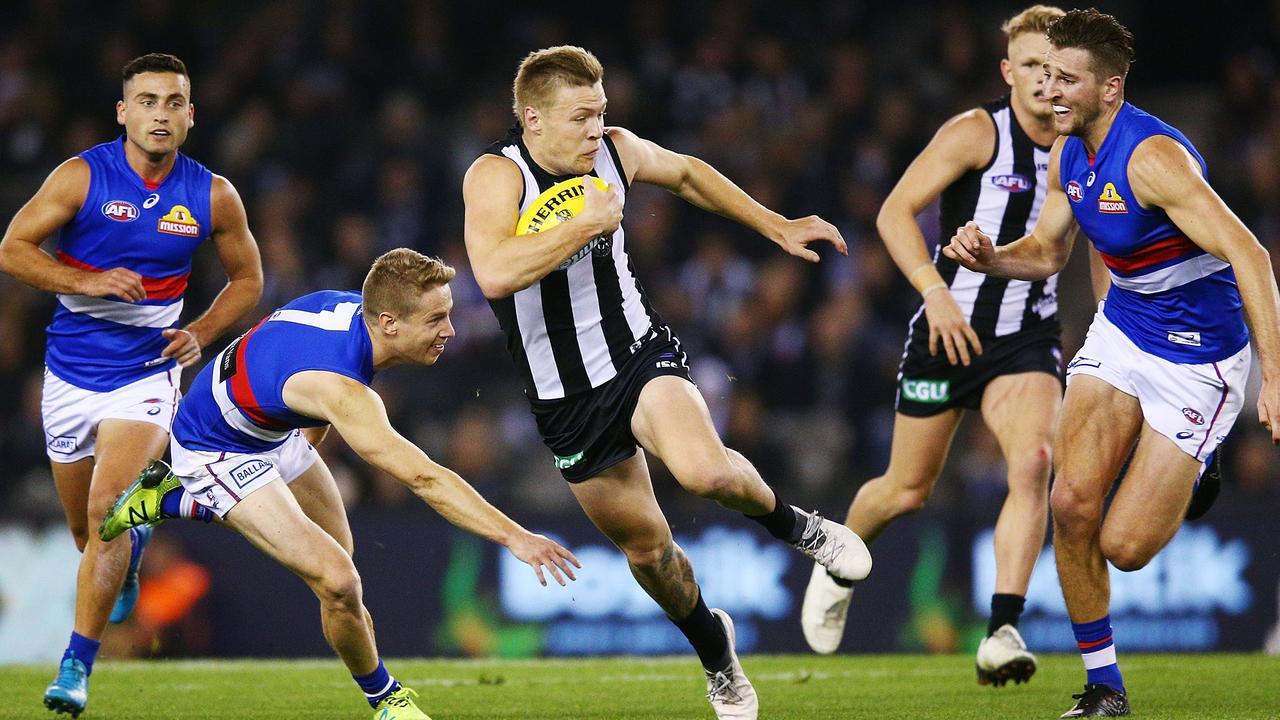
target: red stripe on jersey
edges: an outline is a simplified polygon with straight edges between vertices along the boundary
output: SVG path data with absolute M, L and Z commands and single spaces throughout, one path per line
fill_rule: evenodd
M 1101 257 L 1110 269 L 1122 273 L 1133 273 L 1168 261 L 1182 256 L 1203 253 L 1202 249 L 1184 235 L 1177 235 L 1157 241 L 1126 257 L 1115 256 L 1100 252 Z
M 165 278 L 143 278 L 142 283 L 147 295 L 147 299 L 174 299 L 182 297 L 188 285 L 189 272 Z
M 1096 641 L 1082 642 L 1078 642 L 1078 646 L 1080 650 L 1086 650 L 1106 643 L 1112 641 L 1113 635 L 1109 635 L 1106 637 Z
M 231 377 L 229 385 L 229 395 L 238 408 L 253 422 L 261 427 L 271 430 L 280 430 L 289 429 L 287 425 L 282 425 L 262 412 L 250 383 L 248 369 L 245 357 L 247 346 L 253 335 L 265 320 L 265 319 L 245 334 L 236 351 L 236 373 Z
M 141 281 L 148 299 L 157 300 L 181 298 L 188 285 L 189 273 L 162 278 L 143 277 Z M 57 259 L 64 264 L 79 269 L 91 272 L 104 272 L 104 270 L 80 261 L 60 250 L 56 254 Z

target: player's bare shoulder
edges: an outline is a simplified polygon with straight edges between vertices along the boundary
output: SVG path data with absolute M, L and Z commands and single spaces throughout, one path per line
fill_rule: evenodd
M 612 140 L 616 147 L 630 146 L 638 142 L 640 139 L 635 133 L 621 126 L 607 126 L 604 131 L 607 136 Z
M 635 169 L 659 147 L 655 144 L 642 138 L 628 129 L 618 126 L 605 127 L 605 133 L 613 143 L 627 176 L 628 183 L 634 178 Z
M 930 145 L 939 153 L 969 169 L 977 169 L 985 166 L 990 162 L 996 151 L 997 133 L 994 119 L 988 111 L 980 107 L 971 109 L 951 117 L 940 127 Z
M 520 196 L 525 187 L 525 180 L 514 160 L 486 152 L 475 160 L 462 178 L 462 201 L 469 211 L 473 208 L 498 208 L 509 205 L 513 214 L 520 203 Z
M 60 204 L 79 208 L 87 198 L 91 177 L 91 169 L 89 163 L 79 155 L 64 161 L 51 172 L 40 191 L 41 194 Z
M 210 204 L 214 229 L 221 230 L 247 228 L 247 216 L 242 199 L 233 184 L 226 177 L 213 173 L 210 190 Z
M 485 153 L 474 161 L 464 175 L 463 184 L 464 200 L 471 201 L 473 191 L 478 191 L 482 189 L 486 192 L 500 191 L 506 188 L 513 188 L 518 192 L 523 182 L 521 170 L 515 162 L 509 158 L 489 153 Z
M 1157 185 L 1170 181 L 1198 179 L 1202 177 L 1201 167 L 1185 146 L 1171 136 L 1160 134 L 1155 134 L 1141 141 L 1134 149 L 1130 157 L 1127 170 L 1130 181 L 1145 185 Z

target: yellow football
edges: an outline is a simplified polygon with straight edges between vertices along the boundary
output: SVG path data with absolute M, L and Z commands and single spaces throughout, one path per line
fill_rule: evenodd
M 539 195 L 521 215 L 517 223 L 516 234 L 521 235 L 536 233 L 552 228 L 580 213 L 585 205 L 585 192 L 582 177 L 575 177 L 556 184 Z M 608 190 L 608 184 L 598 177 L 590 176 L 600 191 Z

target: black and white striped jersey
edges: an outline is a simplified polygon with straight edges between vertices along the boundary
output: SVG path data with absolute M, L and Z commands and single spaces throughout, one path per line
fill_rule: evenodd
M 598 387 L 613 378 L 661 319 L 649 304 L 625 248 L 625 230 L 621 227 L 610 237 L 597 238 L 569 260 L 537 282 L 511 296 L 490 301 L 529 396 L 536 399 L 558 399 Z M 521 129 L 517 126 L 485 152 L 508 158 L 519 167 L 525 182 L 518 213 L 522 213 L 547 188 L 572 176 L 554 177 L 535 163 L 521 139 Z M 613 142 L 607 135 L 602 138 L 593 173 L 626 195 L 629 185 Z
M 1057 324 L 1057 274 L 1036 282 L 1006 279 L 970 271 L 940 252 L 957 228 L 973 219 L 996 245 L 1009 244 L 1032 231 L 1047 194 L 1046 179 L 1050 148 L 1036 145 L 1022 129 L 1013 113 L 1009 96 L 981 106 L 992 118 L 996 131 L 994 153 L 986 167 L 968 172 L 944 190 L 941 197 L 939 244 L 934 257 L 934 263 L 975 332 L 982 338 L 1007 336 L 1046 322 Z M 928 331 L 922 304 L 912 321 L 913 334 Z

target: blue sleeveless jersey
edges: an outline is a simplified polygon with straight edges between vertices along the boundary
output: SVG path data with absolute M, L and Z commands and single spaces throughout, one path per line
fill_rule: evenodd
M 1195 157 L 1207 178 L 1205 161 L 1183 133 L 1126 102 L 1118 113 L 1096 156 L 1090 158 L 1080 137 L 1067 138 L 1060 159 L 1060 179 L 1080 228 L 1098 249 L 1111 274 L 1111 286 L 1102 312 L 1142 350 L 1175 363 L 1213 363 L 1235 354 L 1248 343 L 1249 338 L 1242 314 L 1242 304 L 1231 265 L 1209 254 L 1186 237 L 1161 208 L 1143 208 L 1135 198 L 1128 181 L 1127 168 L 1135 147 L 1150 136 L 1167 135 L 1181 144 Z
M 186 449 L 217 452 L 260 452 L 280 445 L 295 428 L 324 426 L 328 422 L 297 414 L 286 406 L 281 395 L 286 381 L 296 373 L 309 370 L 322 370 L 346 376 L 368 385 L 374 376 L 371 342 L 361 314 L 362 295 L 352 292 L 323 291 L 300 297 L 271 314 L 231 344 L 200 371 L 180 405 L 172 425 L 173 438 Z
M 46 365 L 58 378 L 92 391 L 110 391 L 173 366 L 174 360 L 160 357 L 167 343 L 160 331 L 178 324 L 195 248 L 210 234 L 210 200 L 212 172 L 179 152 L 173 169 L 159 186 L 150 190 L 125 160 L 123 138 L 97 146 L 80 154 L 90 167 L 89 191 L 79 212 L 58 234 L 56 257 L 61 263 L 94 272 L 123 267 L 141 274 L 147 298 L 134 304 L 117 297 L 99 298 L 61 293 L 47 335 Z

